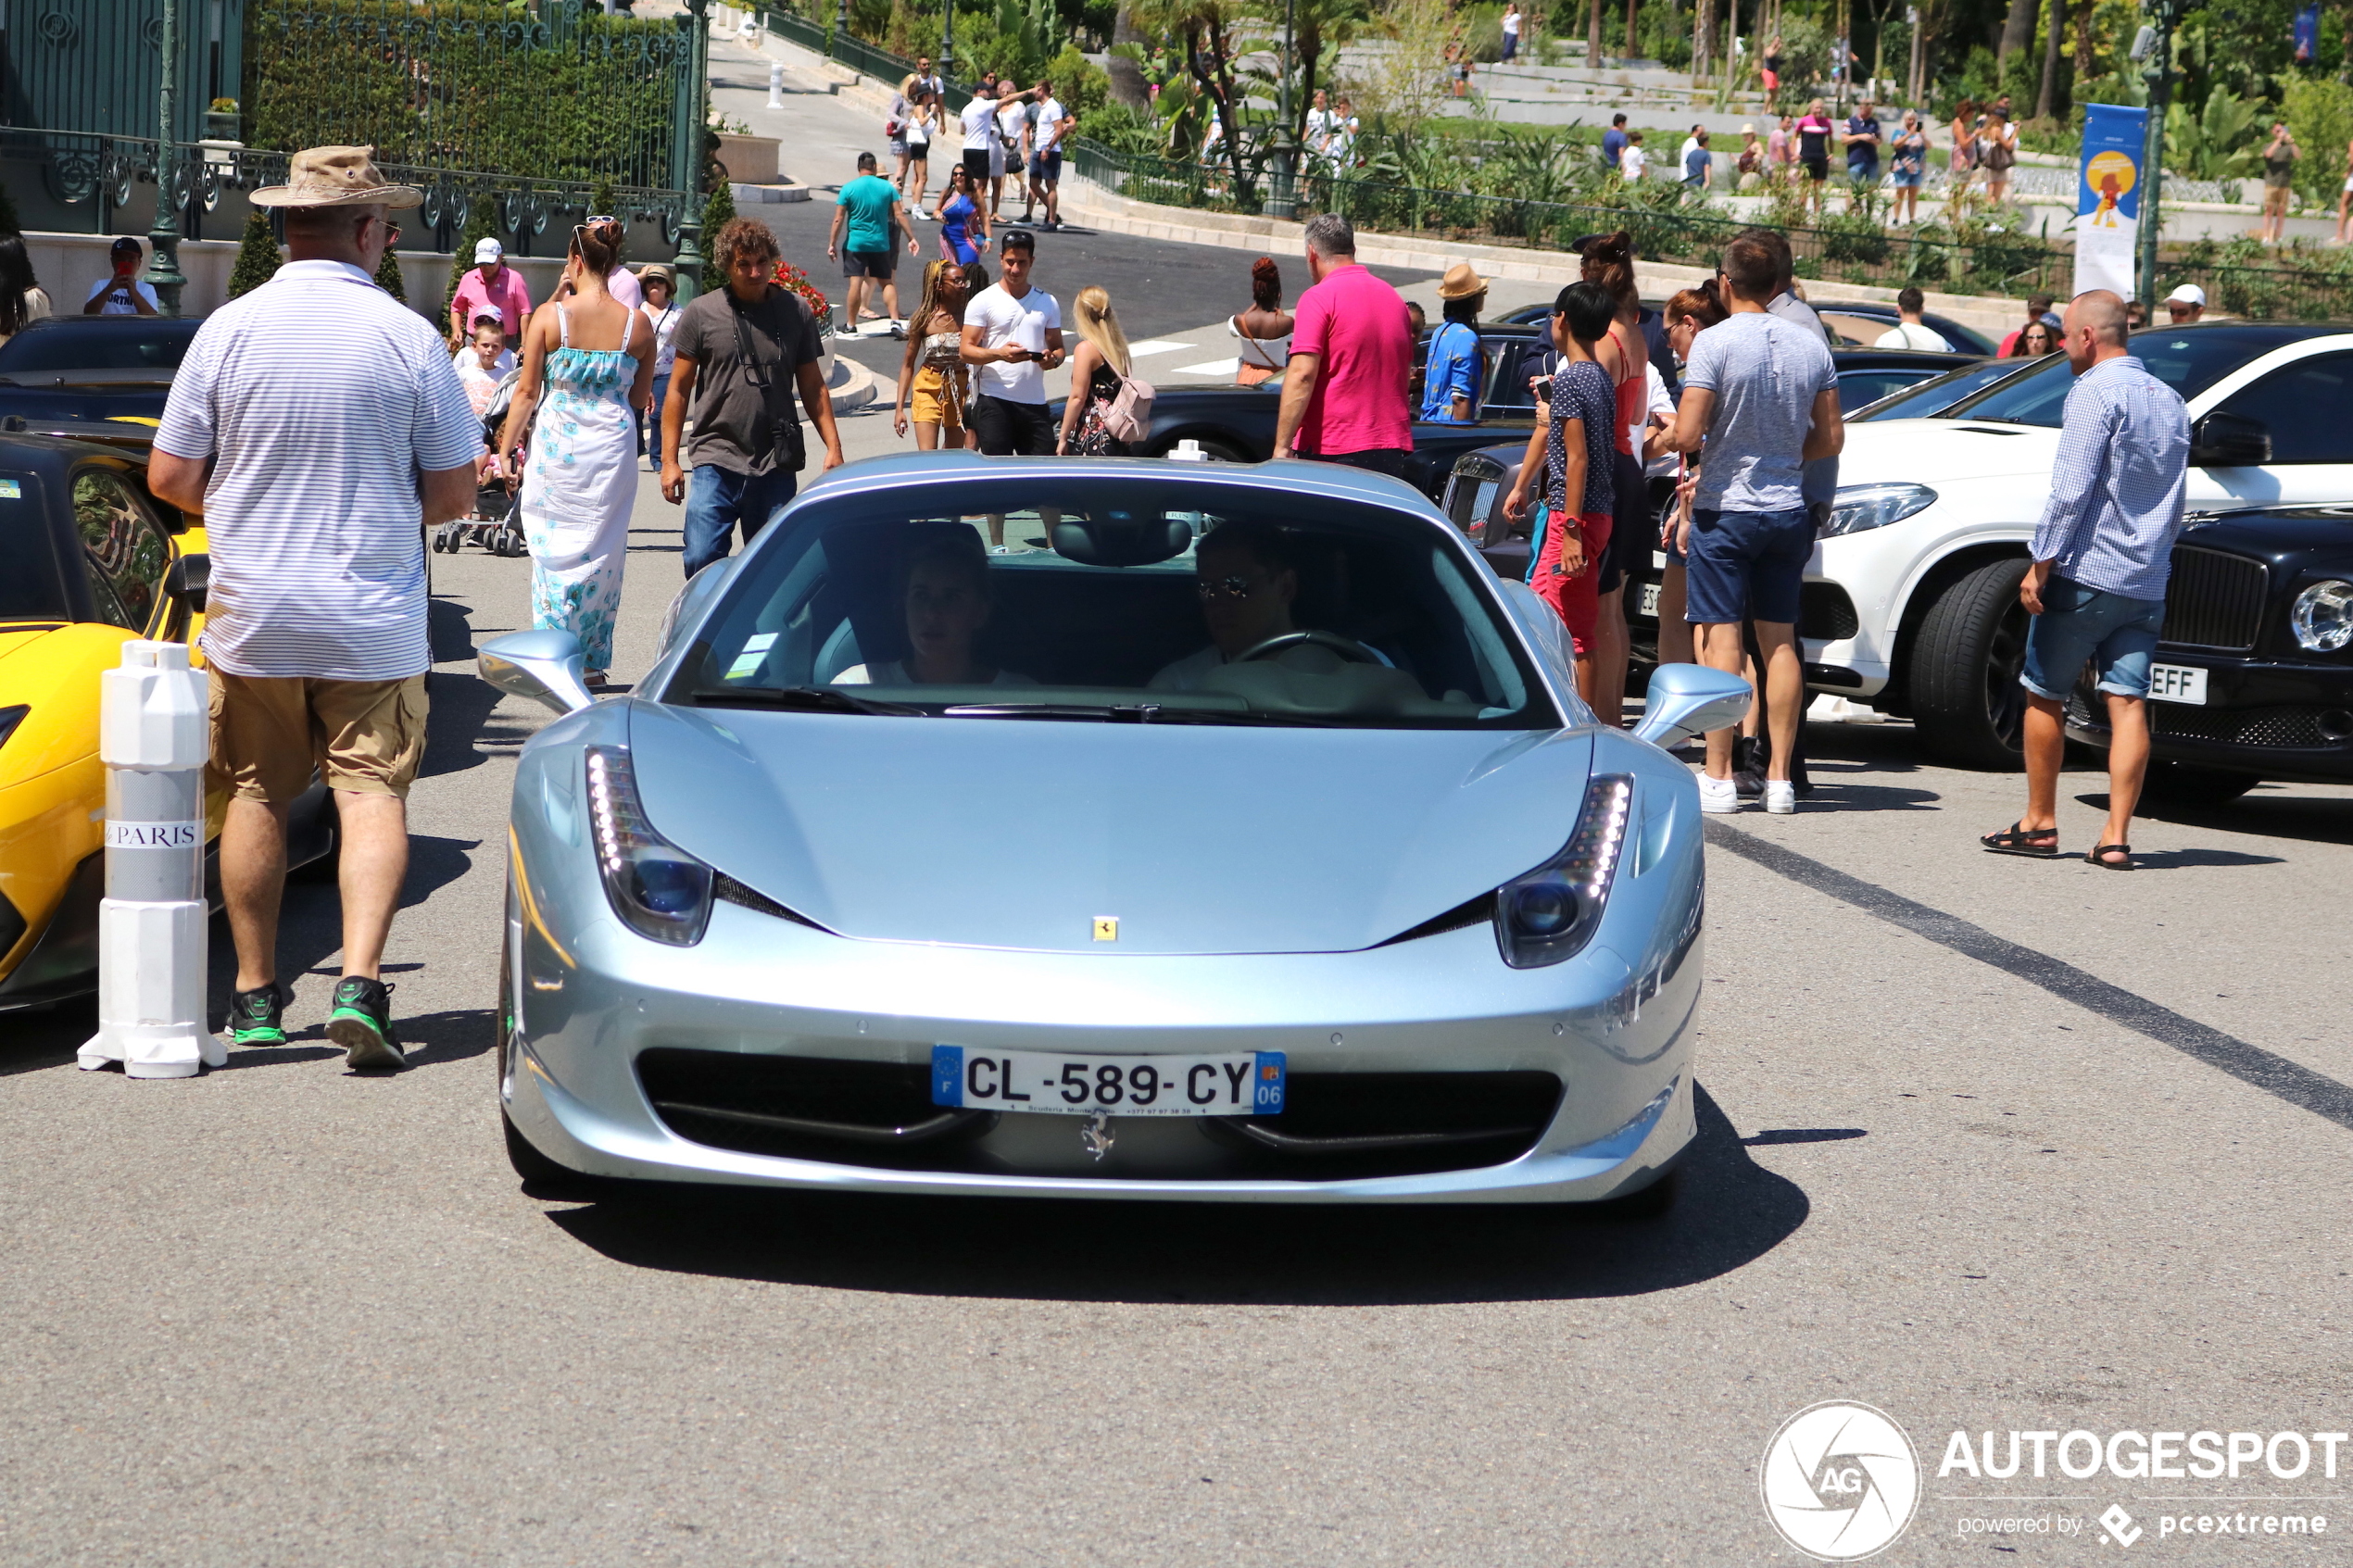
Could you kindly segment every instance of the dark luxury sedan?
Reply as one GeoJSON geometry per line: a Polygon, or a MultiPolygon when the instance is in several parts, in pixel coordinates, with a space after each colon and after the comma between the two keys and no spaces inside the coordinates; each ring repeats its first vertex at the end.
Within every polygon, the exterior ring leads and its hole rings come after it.
{"type": "MultiPolygon", "coordinates": [[[[2147,792],[2153,799],[2218,802],[2234,798],[2260,781],[2353,782],[2353,505],[2263,508],[2193,519],[2174,547],[2164,628],[2152,672],[2150,715],[2154,753],[2147,792]]],[[[2106,704],[2080,685],[2067,709],[2070,737],[2104,748],[2109,738],[2106,704]]]]}
{"type": "Polygon", "coordinates": [[[160,417],[173,376],[201,322],[197,319],[71,317],[40,319],[0,345],[0,416],[21,415],[36,423],[61,419],[93,420],[160,417]]]}

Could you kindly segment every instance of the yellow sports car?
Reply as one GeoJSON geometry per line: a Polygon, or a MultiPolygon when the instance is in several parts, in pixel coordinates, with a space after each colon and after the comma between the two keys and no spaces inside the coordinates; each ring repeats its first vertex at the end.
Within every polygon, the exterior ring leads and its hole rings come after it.
{"type": "MultiPolygon", "coordinates": [[[[120,665],[121,644],[137,636],[192,642],[200,624],[208,563],[202,523],[157,500],[145,488],[144,449],[108,432],[106,445],[33,433],[0,433],[0,1011],[52,1002],[91,990],[95,983],[97,912],[104,887],[105,771],[97,757],[100,671],[120,665]]],[[[333,811],[315,786],[290,832],[289,863],[315,860],[333,849],[333,811]]],[[[208,799],[208,841],[218,831],[224,799],[208,799]]]]}

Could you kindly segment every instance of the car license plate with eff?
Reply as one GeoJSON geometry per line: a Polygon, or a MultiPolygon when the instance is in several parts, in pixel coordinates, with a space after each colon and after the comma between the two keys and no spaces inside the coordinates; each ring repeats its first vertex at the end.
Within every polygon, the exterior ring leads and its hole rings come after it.
{"type": "Polygon", "coordinates": [[[2153,700],[2201,706],[2207,704],[2208,670],[2201,667],[2188,667],[2157,663],[2151,665],[2149,698],[2153,700]]]}
{"type": "Polygon", "coordinates": [[[932,1102],[941,1106],[1004,1111],[1088,1115],[1100,1112],[1129,1116],[1219,1116],[1276,1114],[1285,1109],[1286,1057],[1281,1052],[1111,1057],[989,1050],[936,1044],[932,1057],[932,1102]]]}

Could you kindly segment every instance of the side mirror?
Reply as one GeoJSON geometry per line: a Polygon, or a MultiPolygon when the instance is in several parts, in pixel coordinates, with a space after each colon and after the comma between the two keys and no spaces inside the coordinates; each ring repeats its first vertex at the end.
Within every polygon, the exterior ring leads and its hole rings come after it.
{"type": "Polygon", "coordinates": [[[584,652],[577,639],[568,633],[552,630],[538,630],[499,636],[482,646],[478,657],[479,676],[500,691],[544,703],[560,714],[585,709],[595,700],[585,685],[584,652]]]}
{"type": "Polygon", "coordinates": [[[166,596],[185,608],[189,612],[206,613],[209,573],[208,554],[197,553],[177,557],[167,571],[163,587],[166,596]]]}
{"type": "Polygon", "coordinates": [[[1694,664],[1673,663],[1654,667],[1648,682],[1644,716],[1633,733],[1637,737],[1665,748],[1689,737],[1737,724],[1746,712],[1752,698],[1751,684],[1740,677],[1694,664]]]}
{"type": "Polygon", "coordinates": [[[2249,467],[2271,462],[2271,441],[2262,421],[2244,416],[2217,411],[2198,420],[2193,426],[2188,461],[2197,467],[2249,467]]]}
{"type": "Polygon", "coordinates": [[[657,639],[658,657],[670,649],[680,628],[696,622],[728,580],[735,563],[744,558],[737,552],[704,566],[680,589],[665,610],[657,639]]]}

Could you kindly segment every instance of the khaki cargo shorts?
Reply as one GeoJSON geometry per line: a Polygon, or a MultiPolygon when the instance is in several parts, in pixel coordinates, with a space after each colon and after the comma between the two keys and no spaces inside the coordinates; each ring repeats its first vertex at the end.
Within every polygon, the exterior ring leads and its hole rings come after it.
{"type": "Polygon", "coordinates": [[[402,680],[371,682],[242,676],[210,670],[210,775],[239,797],[279,808],[291,805],[308,787],[314,765],[331,789],[406,798],[422,757],[428,709],[423,673],[402,680]]]}

